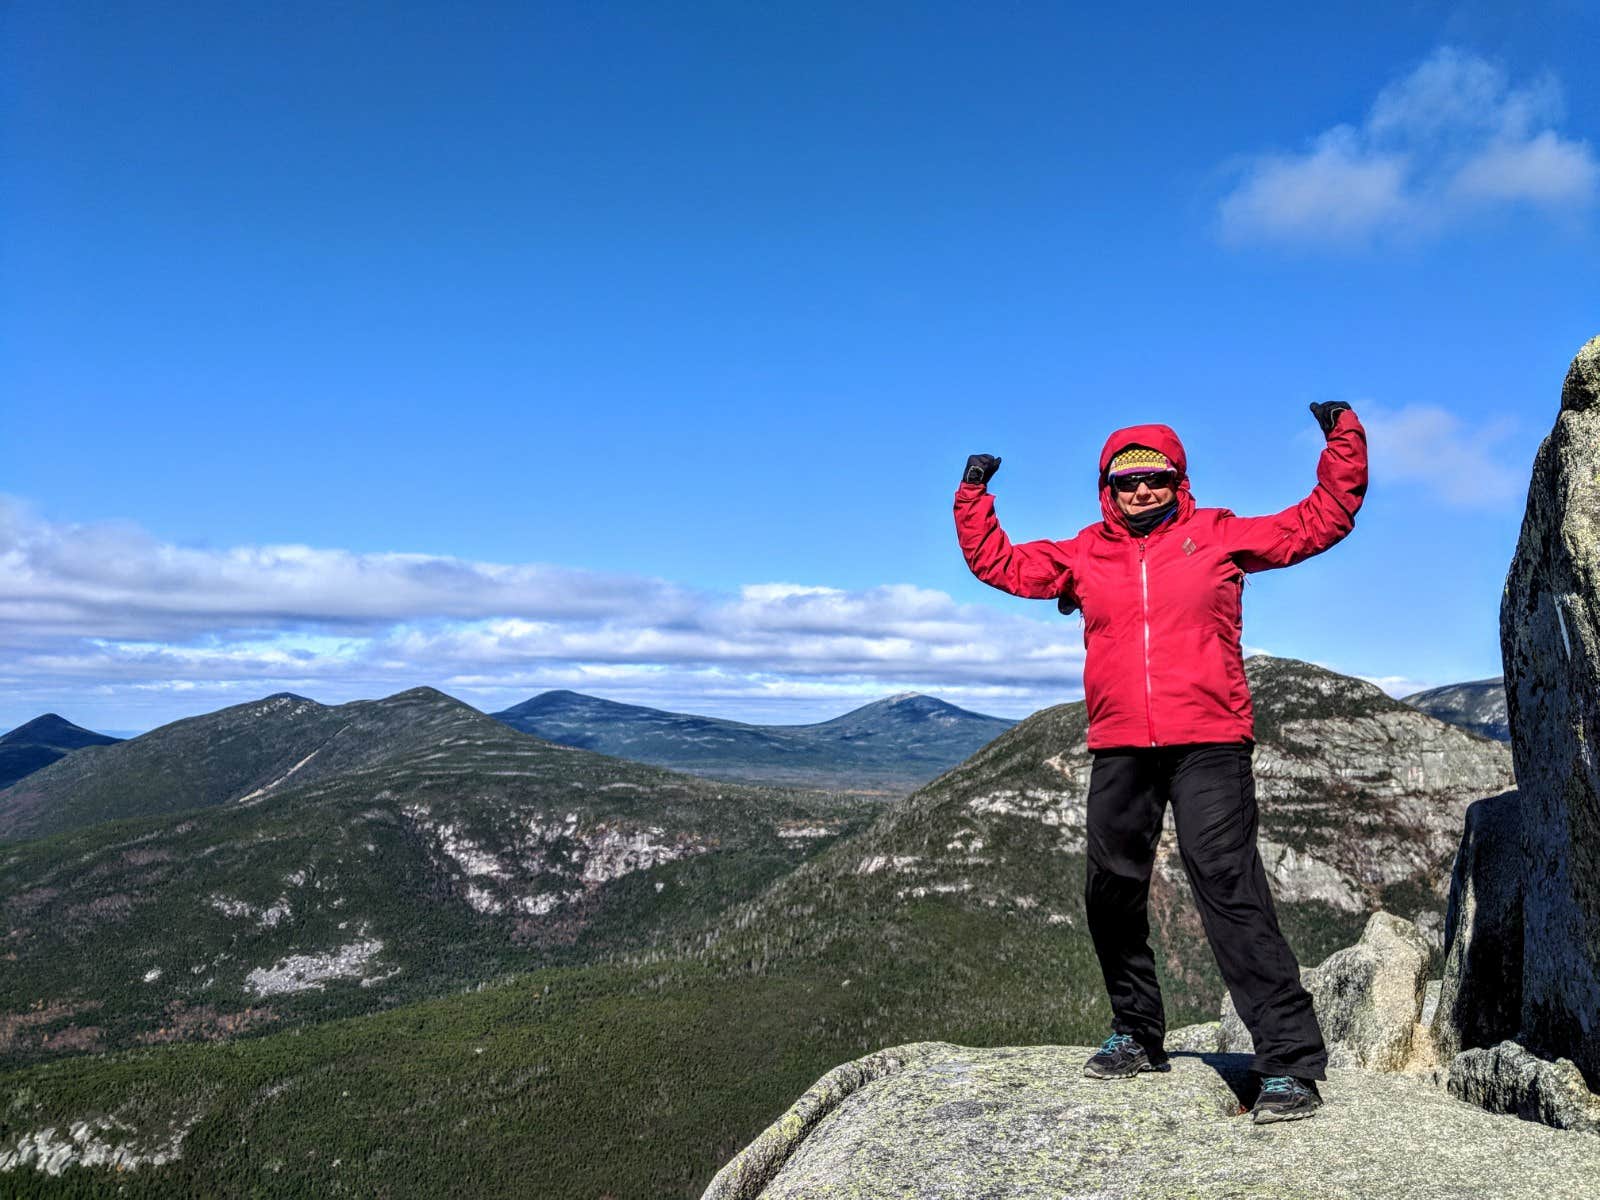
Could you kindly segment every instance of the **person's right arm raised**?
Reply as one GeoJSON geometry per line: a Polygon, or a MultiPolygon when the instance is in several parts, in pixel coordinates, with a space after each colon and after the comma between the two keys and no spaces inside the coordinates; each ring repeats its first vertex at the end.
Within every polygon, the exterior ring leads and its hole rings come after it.
{"type": "Polygon", "coordinates": [[[1027,598],[1056,599],[1067,591],[1071,583],[1071,571],[1064,545],[1047,539],[1014,545],[1001,528],[994,513],[994,500],[987,490],[987,483],[999,467],[1000,459],[989,455],[971,455],[962,482],[955,495],[954,512],[957,533],[968,567],[983,582],[1011,594],[1027,598]]]}

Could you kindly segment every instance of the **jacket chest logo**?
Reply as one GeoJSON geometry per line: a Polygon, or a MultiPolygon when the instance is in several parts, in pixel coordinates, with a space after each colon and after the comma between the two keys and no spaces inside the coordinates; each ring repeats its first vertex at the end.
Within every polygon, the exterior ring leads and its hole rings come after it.
{"type": "Polygon", "coordinates": [[[1182,544],[1182,548],[1186,556],[1194,553],[1197,547],[1191,538],[1186,538],[1182,544]]]}

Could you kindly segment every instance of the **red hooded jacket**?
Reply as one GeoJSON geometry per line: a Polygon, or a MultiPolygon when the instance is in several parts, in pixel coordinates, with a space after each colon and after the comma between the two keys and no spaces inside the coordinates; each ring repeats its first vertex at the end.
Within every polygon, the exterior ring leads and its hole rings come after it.
{"type": "Polygon", "coordinates": [[[1166,425],[1141,425],[1115,431],[1106,442],[1099,459],[1102,520],[1064,541],[1043,540],[1013,545],[995,518],[993,498],[982,485],[963,483],[956,492],[954,509],[958,537],[969,568],[985,583],[1020,597],[1063,600],[1083,611],[1085,655],[1084,678],[1091,750],[1253,739],[1253,712],[1241,654],[1241,592],[1245,573],[1287,566],[1330,548],[1350,532],[1367,487],[1366,435],[1353,411],[1341,411],[1318,462],[1316,487],[1307,498],[1275,515],[1244,518],[1220,508],[1196,508],[1187,477],[1185,449],[1166,425]],[[1166,455],[1180,473],[1175,515],[1142,539],[1130,531],[1105,475],[1112,456],[1131,444],[1150,447],[1166,455]]]}

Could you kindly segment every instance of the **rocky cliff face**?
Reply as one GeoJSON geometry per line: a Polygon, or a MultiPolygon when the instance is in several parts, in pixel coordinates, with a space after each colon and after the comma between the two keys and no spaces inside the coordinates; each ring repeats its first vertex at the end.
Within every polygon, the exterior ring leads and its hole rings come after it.
{"type": "MultiPolygon", "coordinates": [[[[1261,815],[1261,851],[1276,897],[1283,902],[1318,901],[1345,912],[1362,913],[1378,907],[1383,888],[1405,882],[1442,888],[1468,804],[1511,785],[1511,762],[1503,748],[1392,700],[1374,685],[1295,660],[1255,654],[1246,664],[1257,716],[1254,764],[1261,815]]],[[[994,761],[1013,739],[1005,739],[923,792],[928,799],[958,790],[975,793],[966,805],[973,812],[1028,814],[1060,829],[1064,848],[1081,850],[1091,758],[1077,725],[1074,738],[1051,754],[1040,749],[1042,730],[1018,730],[1016,750],[1041,750],[1033,778],[1009,779],[1005,760],[994,761]]],[[[1171,883],[1182,883],[1182,871],[1170,833],[1158,854],[1157,874],[1171,883]]]]}
{"type": "MultiPolygon", "coordinates": [[[[1372,684],[1291,660],[1257,655],[1246,664],[1257,711],[1255,768],[1261,811],[1264,859],[1270,862],[1274,846],[1296,846],[1306,861],[1330,865],[1359,892],[1374,896],[1382,889],[1412,879],[1443,887],[1468,803],[1512,786],[1509,757],[1502,747],[1391,699],[1372,684]]],[[[1279,877],[1286,898],[1298,898],[1293,882],[1279,877]]]]}
{"type": "Polygon", "coordinates": [[[1524,1043],[1542,1054],[1572,1058],[1592,1087],[1600,1086],[1600,745],[1600,339],[1583,346],[1566,377],[1557,422],[1536,456],[1524,522],[1501,602],[1501,636],[1513,747],[1521,796],[1523,911],[1521,1023],[1524,1043]]]}
{"type": "Polygon", "coordinates": [[[1522,939],[1522,874],[1520,847],[1521,797],[1514,791],[1477,802],[1469,808],[1453,872],[1445,932],[1447,951],[1436,1037],[1440,1053],[1447,1061],[1466,1047],[1486,1047],[1518,1035],[1521,1017],[1522,939]]]}
{"type": "Polygon", "coordinates": [[[1501,741],[1509,741],[1511,736],[1503,676],[1489,679],[1449,685],[1424,691],[1405,697],[1403,701],[1439,719],[1501,741]]]}

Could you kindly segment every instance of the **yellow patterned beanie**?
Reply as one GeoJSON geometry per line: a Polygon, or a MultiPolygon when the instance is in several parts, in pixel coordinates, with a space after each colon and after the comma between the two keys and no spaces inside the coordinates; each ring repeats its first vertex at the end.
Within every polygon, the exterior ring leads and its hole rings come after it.
{"type": "Polygon", "coordinates": [[[1170,471],[1174,469],[1168,458],[1156,450],[1141,446],[1130,446],[1120,452],[1111,460],[1107,472],[1107,477],[1112,478],[1128,474],[1170,471]]]}

